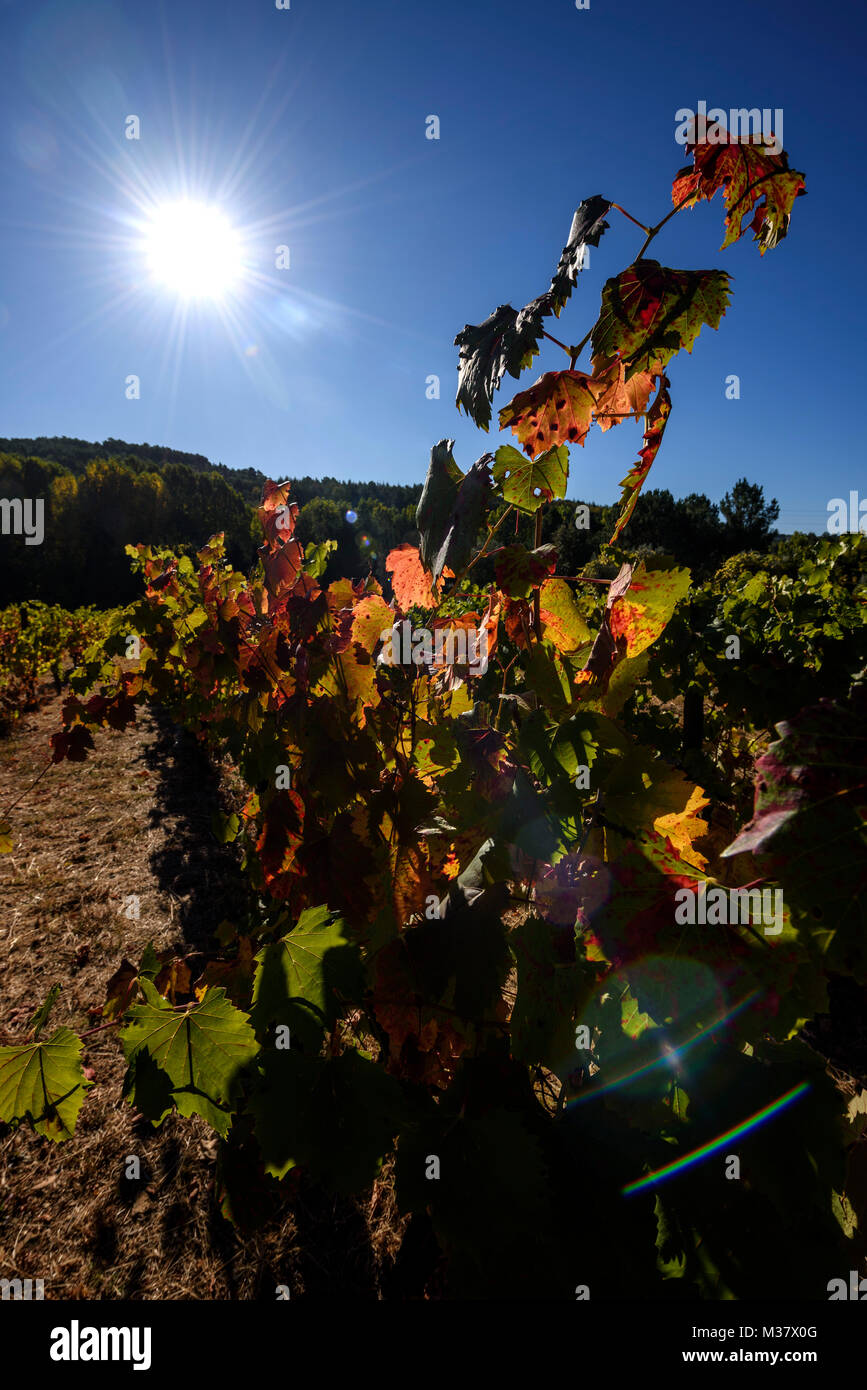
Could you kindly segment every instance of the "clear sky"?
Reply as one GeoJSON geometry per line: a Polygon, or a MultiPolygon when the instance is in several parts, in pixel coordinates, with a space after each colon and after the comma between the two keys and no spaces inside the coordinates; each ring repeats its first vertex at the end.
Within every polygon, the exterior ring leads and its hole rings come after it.
{"type": "MultiPolygon", "coordinates": [[[[789,163],[806,173],[808,196],[797,200],[788,239],[761,258],[750,233],[724,253],[722,196],[672,220],[649,252],[673,267],[725,267],[733,277],[733,302],[718,332],[704,328],[691,355],[680,354],[670,366],[673,412],[650,485],[719,497],[744,473],[781,502],[780,529],[824,529],[829,498],[867,489],[863,428],[865,7],[854,0],[730,0],[714,7],[645,0],[592,0],[586,11],[565,0],[299,0],[279,11],[272,0],[0,0],[3,82],[0,86],[0,436],[60,435],[164,444],[277,476],[308,474],[398,482],[422,481],[433,442],[451,436],[462,467],[513,436],[481,433],[454,406],[458,331],[507,301],[518,307],[547,288],[578,201],[600,193],[649,223],[669,211],[671,179],[686,160],[674,137],[678,108],[781,108],[789,163]],[[162,208],[184,198],[219,207],[241,236],[242,277],[223,299],[185,300],[154,275],[147,230],[162,208]],[[740,400],[724,397],[729,374],[740,377],[740,400]],[[427,116],[439,116],[440,140],[425,139],[427,116]],[[427,399],[426,380],[440,377],[441,399],[427,399]],[[277,246],[289,246],[289,269],[275,267],[277,246]],[[140,379],[140,399],[126,399],[128,376],[140,379]],[[140,120],[140,139],[125,138],[131,114],[140,120]]],[[[640,230],[612,211],[607,231],[553,333],[577,343],[597,316],[601,284],[636,256],[640,230]]],[[[641,445],[641,427],[631,421],[572,450],[569,495],[612,502],[641,445]]],[[[494,406],[568,359],[550,344],[519,382],[507,377],[494,406]]]]}

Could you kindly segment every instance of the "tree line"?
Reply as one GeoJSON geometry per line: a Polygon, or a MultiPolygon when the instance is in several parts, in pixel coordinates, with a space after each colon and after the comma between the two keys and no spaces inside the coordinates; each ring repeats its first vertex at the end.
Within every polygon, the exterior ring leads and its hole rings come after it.
{"type": "MultiPolygon", "coordinates": [[[[124,549],[127,544],[141,542],[193,553],[215,532],[225,532],[229,559],[244,571],[254,564],[261,536],[255,512],[266,476],[255,469],[232,470],[196,454],[115,440],[100,443],[48,437],[35,439],[0,439],[0,498],[45,498],[45,539],[41,546],[26,546],[20,536],[0,537],[0,603],[32,598],[73,607],[90,604],[112,606],[132,601],[139,589],[124,549]]],[[[773,552],[787,541],[773,529],[780,510],[776,500],[766,501],[762,487],[743,478],[717,504],[702,493],[676,500],[668,489],[652,489],[641,495],[622,540],[632,552],[669,554],[701,580],[731,556],[744,551],[773,552]]],[[[325,576],[374,574],[387,586],[385,560],[390,550],[404,542],[417,543],[415,513],[422,485],[347,481],[306,475],[292,480],[291,496],[300,506],[296,535],[306,546],[336,540],[325,576]]],[[[586,514],[575,513],[578,503],[566,500],[553,503],[545,511],[542,540],[557,546],[559,574],[575,574],[600,556],[600,543],[609,535],[618,508],[587,504],[586,514]]],[[[480,583],[493,576],[493,561],[481,561],[476,574],[480,583]]]]}

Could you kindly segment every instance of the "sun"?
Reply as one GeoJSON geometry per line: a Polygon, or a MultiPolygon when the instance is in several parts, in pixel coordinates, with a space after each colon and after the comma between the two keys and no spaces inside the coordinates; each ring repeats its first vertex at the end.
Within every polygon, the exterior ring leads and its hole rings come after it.
{"type": "Polygon", "coordinates": [[[242,238],[219,207],[188,200],[159,205],[153,212],[144,230],[144,249],[149,268],[155,281],[186,299],[222,299],[239,281],[243,272],[242,238]]]}

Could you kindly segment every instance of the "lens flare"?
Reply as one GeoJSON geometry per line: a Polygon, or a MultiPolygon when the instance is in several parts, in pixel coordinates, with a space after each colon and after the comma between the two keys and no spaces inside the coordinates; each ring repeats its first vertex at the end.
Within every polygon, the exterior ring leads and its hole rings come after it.
{"type": "Polygon", "coordinates": [[[613,1090],[626,1085],[661,1067],[676,1070],[681,1058],[697,1045],[711,1037],[751,1004],[762,992],[756,989],[693,1037],[676,1046],[664,1042],[662,1055],[610,1081],[598,1086],[592,1086],[568,1102],[565,1109],[572,1109],[613,1090]]]}
{"type": "Polygon", "coordinates": [[[804,1081],[752,1116],[715,1139],[668,1165],[622,1188],[621,1195],[627,1196],[659,1183],[708,1157],[742,1136],[763,1124],[793,1103],[811,1089],[810,1084],[804,1081]]]}

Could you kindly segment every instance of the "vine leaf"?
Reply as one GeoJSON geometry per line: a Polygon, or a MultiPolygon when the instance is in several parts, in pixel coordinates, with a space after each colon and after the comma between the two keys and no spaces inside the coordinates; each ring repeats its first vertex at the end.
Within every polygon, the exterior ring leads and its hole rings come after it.
{"type": "Polygon", "coordinates": [[[224,988],[231,1001],[240,1007],[250,998],[253,983],[254,967],[254,960],[250,936],[240,936],[237,940],[237,952],[234,959],[210,961],[205,967],[201,977],[200,986],[220,986],[224,988]]]}
{"type": "Polygon", "coordinates": [[[609,225],[604,219],[613,204],[599,195],[595,195],[580,204],[574,215],[567,243],[562,252],[559,263],[547,295],[554,313],[557,317],[568,299],[586,260],[585,250],[588,245],[598,246],[602,235],[609,225]]]}
{"type": "Polygon", "coordinates": [[[76,723],[70,728],[60,730],[51,735],[50,742],[53,750],[52,757],[52,762],[56,764],[66,759],[73,762],[85,761],[87,752],[95,748],[91,733],[83,723],[76,723]]]}
{"type": "Polygon", "coordinates": [[[539,612],[543,641],[551,642],[559,652],[566,654],[574,653],[591,641],[591,634],[580,612],[571,588],[565,579],[556,576],[544,581],[540,589],[539,612]]]}
{"type": "Polygon", "coordinates": [[[669,621],[677,604],[688,591],[691,577],[689,571],[661,563],[649,571],[642,561],[635,567],[625,563],[610,586],[601,625],[583,669],[577,673],[576,680],[580,683],[596,679],[600,684],[601,693],[605,695],[615,668],[625,659],[638,658],[659,637],[669,621]]]}
{"type": "Polygon", "coordinates": [[[501,548],[495,555],[495,575],[499,588],[511,598],[527,598],[540,583],[555,571],[557,558],[556,548],[551,543],[530,551],[518,543],[501,548]]]}
{"type": "Polygon", "coordinates": [[[456,573],[462,569],[469,559],[477,533],[487,509],[491,485],[488,467],[490,455],[485,455],[474,463],[468,474],[463,474],[452,454],[453,440],[443,439],[431,450],[431,460],[416,515],[416,524],[420,534],[420,555],[422,565],[436,583],[447,565],[456,573]]]}
{"type": "Polygon", "coordinates": [[[611,612],[614,604],[630,587],[633,571],[631,564],[624,563],[615,579],[610,584],[601,623],[584,666],[577,674],[576,679],[579,683],[594,680],[598,681],[602,692],[606,692],[612,671],[625,654],[626,641],[622,636],[619,644],[615,641],[610,626],[611,612]]]}
{"type": "Polygon", "coordinates": [[[653,260],[639,260],[617,276],[607,281],[603,289],[600,316],[592,331],[593,371],[598,372],[609,365],[611,358],[619,356],[624,363],[626,382],[639,371],[659,374],[682,347],[690,352],[703,324],[717,328],[729,301],[729,278],[725,271],[713,270],[686,271],[670,269],[653,260]]]}
{"type": "Polygon", "coordinates": [[[381,595],[373,593],[361,598],[354,606],[350,631],[351,645],[340,657],[346,692],[350,700],[361,700],[363,705],[375,704],[378,699],[375,677],[376,669],[374,654],[382,633],[393,626],[394,614],[381,595]]]}
{"type": "Polygon", "coordinates": [[[626,367],[620,358],[600,361],[598,373],[592,376],[575,370],[547,373],[526,391],[518,394],[499,414],[501,429],[510,426],[531,458],[545,448],[568,443],[583,445],[591,425],[596,422],[604,432],[631,416],[637,418],[645,413],[647,402],[657,379],[657,374],[640,370],[627,378],[626,367]]]}
{"type": "Polygon", "coordinates": [[[610,544],[614,544],[632,516],[640,491],[658,452],[671,410],[668,377],[662,376],[657,395],[647,417],[643,448],[639,452],[639,458],[625,478],[621,482],[621,508],[610,544]]]}
{"type": "Polygon", "coordinates": [[[500,429],[510,427],[531,459],[546,451],[550,452],[558,446],[570,443],[582,445],[593,421],[593,414],[600,391],[595,380],[579,370],[546,373],[529,389],[519,393],[499,413],[500,429]]]}
{"type": "Polygon", "coordinates": [[[37,1041],[20,1047],[0,1047],[0,1120],[7,1124],[29,1118],[37,1132],[56,1142],[69,1138],[73,1133],[84,1096],[92,1083],[85,1079],[81,1062],[82,1042],[69,1028],[60,1027],[44,1042],[37,1041]]]}
{"type": "Polygon", "coordinates": [[[289,878],[302,843],[305,806],[299,794],[294,789],[280,789],[274,793],[265,810],[260,834],[256,846],[266,885],[274,897],[284,897],[288,891],[289,878]]]}
{"type": "Polygon", "coordinates": [[[259,1033],[273,1023],[284,1023],[312,1048],[318,1047],[323,1027],[332,1018],[331,993],[327,980],[325,959],[329,952],[347,946],[343,919],[335,916],[326,905],[302,911],[296,925],[277,942],[266,945],[255,957],[256,967],[253,989],[252,1022],[259,1033]]]}
{"type": "Polygon", "coordinates": [[[301,573],[304,557],[303,548],[293,534],[299,508],[297,503],[287,503],[291,485],[288,481],[280,484],[268,479],[263,490],[263,502],[257,513],[266,538],[259,551],[264,570],[266,590],[272,607],[293,590],[301,573]]]}
{"type": "Polygon", "coordinates": [[[542,320],[546,312],[542,296],[518,312],[510,305],[500,305],[480,326],[466,325],[453,341],[459,348],[459,380],[456,404],[459,410],[463,408],[479,428],[487,430],[491,418],[493,397],[506,371],[516,379],[538,353],[538,341],[542,334],[542,320]]]}
{"type": "Polygon", "coordinates": [[[399,1083],[371,1061],[352,1049],[335,1058],[310,1058],[294,1050],[272,1050],[264,1054],[261,1081],[249,1104],[267,1172],[280,1179],[297,1164],[303,1164],[315,1179],[346,1195],[369,1186],[378,1172],[384,1155],[391,1149],[406,1109],[399,1083]]]}
{"type": "Polygon", "coordinates": [[[762,256],[767,249],[773,249],[786,236],[795,199],[806,194],[803,174],[789,169],[786,151],[773,152],[761,136],[742,141],[729,136],[720,143],[701,142],[687,144],[687,152],[693,154],[693,165],[680,170],[675,178],[672,189],[672,200],[675,206],[691,207],[703,199],[711,200],[718,190],[723,189],[726,209],[726,237],[720,249],[725,249],[741,238],[745,230],[744,219],[755,209],[751,226],[762,256]]]}
{"type": "MultiPolygon", "coordinates": [[[[259,1050],[248,1016],[229,1002],[223,988],[208,988],[201,1001],[185,1011],[174,1010],[143,975],[138,981],[146,1002],[132,1006],[128,1013],[129,1025],[119,1033],[127,1061],[131,1065],[144,1052],[168,1080],[172,1099],[182,1115],[199,1114],[224,1136],[228,1133],[233,1105],[241,1071],[259,1050]]],[[[131,1093],[135,1098],[137,1088],[133,1085],[131,1093]]]]}
{"type": "Polygon", "coordinates": [[[424,608],[435,608],[437,600],[432,587],[431,577],[422,564],[418,548],[405,543],[390,551],[385,562],[386,571],[392,575],[392,587],[399,606],[405,612],[415,605],[424,608]]]}
{"type": "Polygon", "coordinates": [[[691,576],[689,569],[663,566],[648,570],[642,560],[633,570],[628,591],[618,594],[613,602],[610,620],[611,630],[615,640],[624,637],[627,657],[638,656],[659,637],[672,616],[677,604],[689,590],[691,576]]]}
{"type": "Polygon", "coordinates": [[[709,832],[702,813],[710,803],[704,790],[689,780],[682,772],[659,757],[630,746],[614,722],[597,715],[600,742],[605,742],[605,755],[601,773],[605,780],[605,815],[619,829],[637,837],[650,833],[661,837],[682,861],[684,873],[689,867],[704,870],[708,863],[694,843],[709,832]]]}
{"type": "Polygon", "coordinates": [[[562,446],[552,448],[531,463],[509,444],[499,447],[494,457],[493,476],[501,490],[504,500],[523,512],[533,514],[544,502],[564,497],[568,478],[568,451],[562,446]]]}
{"type": "Polygon", "coordinates": [[[550,314],[559,315],[569,296],[585,261],[585,246],[597,244],[608,224],[603,220],[612,204],[596,194],[581,204],[574,214],[569,236],[548,291],[517,312],[511,305],[501,305],[480,325],[466,325],[454,340],[459,349],[457,408],[463,408],[479,427],[487,430],[490,420],[493,397],[507,371],[516,379],[538,354],[543,319],[550,314]]]}
{"type": "Polygon", "coordinates": [[[593,418],[603,432],[618,424],[621,419],[631,416],[638,418],[646,412],[647,403],[657,381],[657,376],[649,372],[636,372],[627,379],[624,363],[620,359],[614,358],[609,362],[600,362],[597,373],[593,380],[599,391],[593,418]]]}

